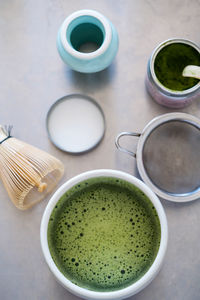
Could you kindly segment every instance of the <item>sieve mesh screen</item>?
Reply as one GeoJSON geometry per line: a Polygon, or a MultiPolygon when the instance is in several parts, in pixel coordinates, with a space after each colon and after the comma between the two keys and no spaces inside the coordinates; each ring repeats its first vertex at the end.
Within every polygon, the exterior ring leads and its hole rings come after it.
{"type": "Polygon", "coordinates": [[[162,124],[154,129],[147,138],[143,148],[142,157],[145,170],[154,185],[165,192],[173,194],[183,194],[192,193],[200,187],[200,129],[194,125],[185,121],[174,120],[162,124]]]}

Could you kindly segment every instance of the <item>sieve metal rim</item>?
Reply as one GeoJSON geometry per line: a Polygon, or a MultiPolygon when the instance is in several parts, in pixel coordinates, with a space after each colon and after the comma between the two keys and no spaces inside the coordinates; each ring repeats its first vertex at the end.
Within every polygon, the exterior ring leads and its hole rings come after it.
{"type": "Polygon", "coordinates": [[[180,121],[188,123],[194,126],[200,130],[200,119],[192,115],[185,113],[175,112],[173,113],[168,113],[157,117],[150,121],[144,128],[139,138],[137,146],[136,155],[136,161],[138,170],[141,177],[146,184],[160,197],[167,200],[175,202],[187,202],[195,200],[200,198],[200,187],[194,191],[182,194],[176,194],[165,192],[161,189],[156,186],[151,180],[146,171],[143,162],[143,151],[145,143],[150,134],[159,126],[165,123],[172,121],[180,121]]]}

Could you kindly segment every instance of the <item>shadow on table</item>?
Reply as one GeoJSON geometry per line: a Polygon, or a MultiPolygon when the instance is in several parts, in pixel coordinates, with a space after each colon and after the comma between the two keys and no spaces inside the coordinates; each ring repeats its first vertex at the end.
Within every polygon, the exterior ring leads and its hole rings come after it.
{"type": "Polygon", "coordinates": [[[90,92],[94,92],[99,89],[106,88],[114,78],[116,74],[116,71],[117,67],[116,62],[114,62],[107,68],[106,69],[99,72],[93,73],[82,73],[67,69],[66,70],[67,74],[66,78],[70,81],[70,83],[82,90],[86,93],[90,92]]]}

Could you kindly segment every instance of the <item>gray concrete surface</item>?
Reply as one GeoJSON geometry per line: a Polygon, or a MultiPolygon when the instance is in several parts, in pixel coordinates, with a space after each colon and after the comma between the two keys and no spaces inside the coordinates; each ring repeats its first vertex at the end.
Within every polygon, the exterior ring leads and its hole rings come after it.
{"type": "MultiPolygon", "coordinates": [[[[13,133],[16,137],[47,151],[62,160],[65,166],[65,175],[60,184],[78,173],[88,170],[102,168],[118,169],[137,176],[135,160],[117,151],[114,144],[115,136],[122,131],[140,131],[154,117],[160,114],[173,111],[157,104],[146,94],[144,80],[148,58],[155,45],[171,37],[182,37],[190,39],[200,45],[200,0],[139,0],[102,0],[98,1],[86,0],[47,0],[41,1],[21,0],[0,0],[0,124],[13,124],[14,128],[13,133]],[[61,60],[57,52],[55,42],[58,28],[68,14],[83,8],[96,9],[109,18],[115,25],[119,33],[120,45],[116,59],[108,69],[97,74],[85,75],[70,70],[61,60]],[[83,93],[95,98],[105,112],[107,128],[104,140],[95,150],[83,155],[75,156],[64,153],[55,148],[48,139],[45,127],[45,118],[50,105],[57,99],[69,93],[83,93]]],[[[50,196],[31,210],[24,212],[18,211],[11,202],[2,184],[0,184],[0,300],[7,300],[78,300],[55,281],[44,260],[40,247],[39,232],[41,217],[50,196]]],[[[175,204],[163,201],[169,224],[169,241],[167,254],[162,270],[153,282],[141,292],[129,299],[136,300],[200,300],[200,200],[186,204],[175,204]]],[[[200,117],[200,99],[187,108],[180,110],[200,117]]],[[[136,140],[126,141],[130,148],[136,147],[136,140]]]]}

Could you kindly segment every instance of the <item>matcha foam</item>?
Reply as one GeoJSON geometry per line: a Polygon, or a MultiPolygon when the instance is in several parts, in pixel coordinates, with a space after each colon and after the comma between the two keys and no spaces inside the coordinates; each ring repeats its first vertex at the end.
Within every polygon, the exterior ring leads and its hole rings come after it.
{"type": "Polygon", "coordinates": [[[81,287],[96,291],[112,291],[121,289],[126,287],[133,283],[143,276],[151,266],[157,254],[159,248],[161,232],[159,219],[154,207],[145,194],[133,185],[125,181],[109,177],[99,177],[84,181],[75,186],[63,195],[55,207],[51,215],[48,226],[48,241],[50,252],[55,263],[60,271],[70,280],[75,284],[81,287]]]}

